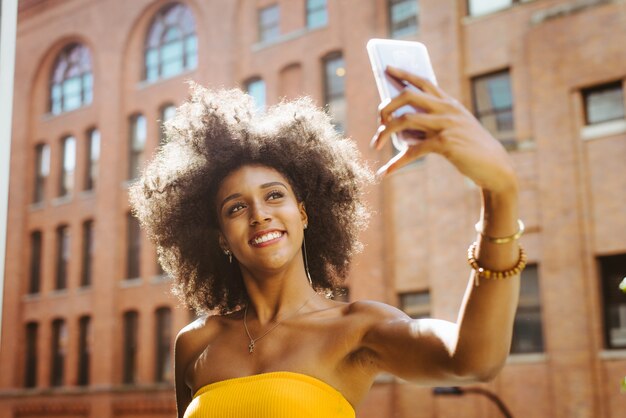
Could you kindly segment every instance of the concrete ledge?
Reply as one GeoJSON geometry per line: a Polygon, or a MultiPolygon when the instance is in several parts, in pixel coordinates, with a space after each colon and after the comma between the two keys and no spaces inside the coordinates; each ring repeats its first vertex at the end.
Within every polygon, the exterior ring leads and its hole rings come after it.
{"type": "Polygon", "coordinates": [[[581,129],[580,136],[583,140],[589,140],[599,138],[626,133],[626,119],[621,119],[623,120],[618,120],[605,122],[597,124],[586,126],[581,129]]]}
{"type": "Polygon", "coordinates": [[[598,353],[598,358],[602,360],[626,360],[626,349],[616,349],[614,350],[603,350],[598,353]]]}
{"type": "Polygon", "coordinates": [[[542,363],[547,362],[548,358],[547,353],[529,353],[527,354],[510,354],[507,358],[506,363],[507,365],[512,364],[523,364],[542,363]]]}

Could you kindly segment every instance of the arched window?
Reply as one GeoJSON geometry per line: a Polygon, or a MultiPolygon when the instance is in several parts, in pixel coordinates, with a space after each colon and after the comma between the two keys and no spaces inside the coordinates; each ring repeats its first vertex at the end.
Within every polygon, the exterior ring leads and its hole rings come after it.
{"type": "Polygon", "coordinates": [[[145,67],[144,78],[148,81],[153,81],[163,78],[171,77],[178,74],[187,69],[197,68],[197,40],[195,22],[192,12],[187,6],[179,3],[174,3],[166,6],[159,11],[154,18],[148,31],[145,43],[145,67]]]}
{"type": "Polygon", "coordinates": [[[83,45],[77,43],[73,43],[65,47],[56,58],[51,77],[50,92],[50,112],[55,115],[67,111],[73,110],[91,103],[93,95],[93,83],[91,59],[91,55],[89,49],[83,45]]]}

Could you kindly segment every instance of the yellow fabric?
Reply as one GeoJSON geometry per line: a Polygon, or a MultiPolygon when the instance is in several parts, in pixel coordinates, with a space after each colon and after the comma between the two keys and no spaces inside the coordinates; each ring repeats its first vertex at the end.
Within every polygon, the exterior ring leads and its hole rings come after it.
{"type": "Polygon", "coordinates": [[[356,417],[354,409],[341,393],[328,384],[316,378],[304,374],[280,371],[260,374],[221,381],[204,386],[197,391],[185,412],[184,418],[352,418],[356,417]]]}

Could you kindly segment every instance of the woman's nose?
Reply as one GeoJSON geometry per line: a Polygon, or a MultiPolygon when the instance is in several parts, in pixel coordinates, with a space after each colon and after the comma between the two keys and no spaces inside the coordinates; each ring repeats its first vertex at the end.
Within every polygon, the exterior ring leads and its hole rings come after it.
{"type": "Polygon", "coordinates": [[[250,225],[257,225],[271,220],[271,217],[264,204],[255,204],[251,206],[250,215],[250,225]]]}

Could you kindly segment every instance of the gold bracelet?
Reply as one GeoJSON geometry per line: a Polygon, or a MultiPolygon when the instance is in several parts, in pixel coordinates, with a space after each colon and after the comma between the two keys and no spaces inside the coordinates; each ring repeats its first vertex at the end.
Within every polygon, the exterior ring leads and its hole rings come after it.
{"type": "Polygon", "coordinates": [[[505,237],[492,237],[488,236],[483,232],[483,228],[482,221],[480,221],[475,225],[476,231],[484,237],[488,242],[496,244],[502,244],[511,242],[520,238],[524,232],[525,228],[524,223],[518,218],[518,230],[515,234],[505,237]]]}
{"type": "Polygon", "coordinates": [[[527,254],[521,245],[519,245],[519,258],[517,264],[511,269],[503,271],[494,271],[486,269],[480,266],[476,260],[475,253],[479,243],[473,242],[468,249],[468,262],[472,269],[476,271],[475,278],[475,285],[479,287],[479,280],[481,276],[488,279],[501,279],[508,278],[521,273],[527,265],[527,254]]]}

